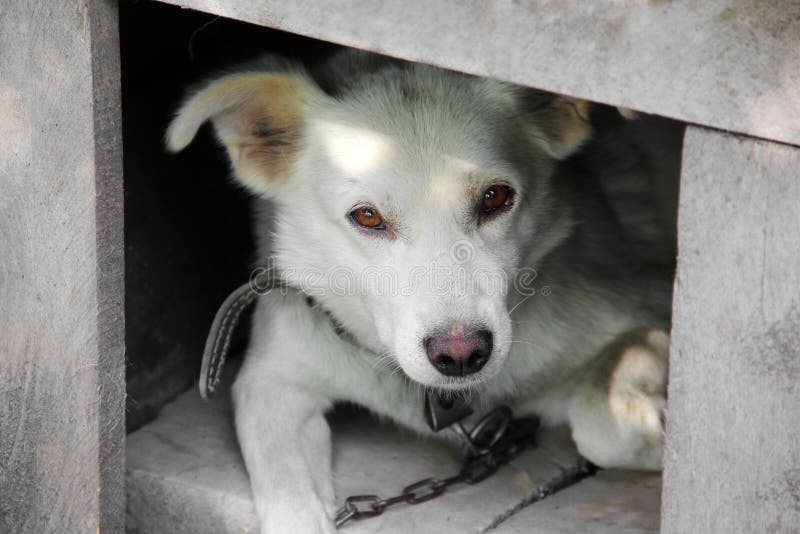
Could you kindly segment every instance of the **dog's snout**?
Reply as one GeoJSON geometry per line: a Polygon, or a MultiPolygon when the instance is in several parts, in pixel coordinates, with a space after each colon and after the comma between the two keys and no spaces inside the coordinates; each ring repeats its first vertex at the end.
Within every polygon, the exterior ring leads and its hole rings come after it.
{"type": "Polygon", "coordinates": [[[492,351],[492,333],[484,329],[478,329],[468,330],[464,325],[456,324],[443,331],[434,334],[424,340],[424,345],[428,358],[435,368],[441,373],[448,376],[463,376],[477,372],[488,362],[492,351]]]}

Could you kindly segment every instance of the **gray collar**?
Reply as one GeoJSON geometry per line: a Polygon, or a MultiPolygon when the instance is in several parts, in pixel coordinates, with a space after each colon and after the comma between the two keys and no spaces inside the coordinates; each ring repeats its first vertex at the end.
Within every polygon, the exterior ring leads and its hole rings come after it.
{"type": "MultiPolygon", "coordinates": [[[[284,289],[289,286],[272,271],[258,271],[247,283],[240,286],[228,295],[217,311],[208,333],[203,353],[199,383],[200,396],[206,400],[214,395],[222,379],[222,374],[230,348],[232,336],[244,311],[250,307],[257,297],[275,289],[284,289]]],[[[311,308],[325,314],[338,336],[357,347],[361,347],[356,338],[328,311],[323,308],[310,296],[306,296],[306,303],[311,308]]]]}

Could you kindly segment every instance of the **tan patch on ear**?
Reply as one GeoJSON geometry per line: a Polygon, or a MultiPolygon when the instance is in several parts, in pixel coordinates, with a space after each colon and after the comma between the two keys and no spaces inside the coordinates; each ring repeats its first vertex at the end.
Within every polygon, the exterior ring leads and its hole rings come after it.
{"type": "Polygon", "coordinates": [[[289,73],[251,73],[233,74],[216,81],[195,95],[183,106],[167,132],[167,144],[171,151],[180,150],[190,142],[203,122],[211,120],[220,141],[227,149],[236,177],[254,191],[261,193],[282,182],[291,172],[296,159],[305,122],[306,107],[316,92],[311,82],[300,75],[289,73]]]}
{"type": "Polygon", "coordinates": [[[623,107],[618,106],[616,109],[620,115],[627,120],[637,119],[639,115],[636,111],[629,108],[623,107]]]}
{"type": "Polygon", "coordinates": [[[543,115],[542,129],[547,136],[552,154],[559,159],[567,156],[580,146],[589,136],[591,129],[589,114],[590,102],[566,97],[556,97],[543,115]]]}
{"type": "Polygon", "coordinates": [[[530,121],[538,139],[545,150],[556,159],[563,159],[577,149],[588,137],[591,131],[589,113],[591,106],[590,102],[574,98],[552,94],[530,89],[526,89],[522,95],[522,103],[523,111],[530,121]]]}
{"type": "Polygon", "coordinates": [[[227,148],[234,170],[238,178],[251,188],[261,192],[265,186],[281,184],[291,172],[296,158],[305,121],[304,110],[309,96],[306,83],[291,75],[272,74],[255,78],[230,80],[228,85],[221,86],[218,90],[238,92],[243,96],[238,104],[216,116],[212,119],[220,139],[227,148]]]}
{"type": "Polygon", "coordinates": [[[241,104],[228,112],[212,119],[220,137],[228,150],[234,170],[242,181],[257,189],[263,186],[262,181],[267,179],[276,184],[284,180],[290,172],[295,161],[304,124],[304,106],[303,89],[294,77],[273,75],[268,78],[255,81],[245,89],[251,93],[241,104]]]}

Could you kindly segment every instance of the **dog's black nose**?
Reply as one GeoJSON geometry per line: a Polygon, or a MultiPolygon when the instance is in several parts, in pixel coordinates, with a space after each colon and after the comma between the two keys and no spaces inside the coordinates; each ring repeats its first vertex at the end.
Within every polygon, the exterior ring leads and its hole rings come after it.
{"type": "Polygon", "coordinates": [[[443,331],[437,333],[425,339],[423,343],[429,360],[438,371],[447,376],[463,376],[477,372],[486,364],[490,357],[492,350],[492,333],[484,329],[467,330],[466,326],[459,324],[455,324],[443,331]]]}

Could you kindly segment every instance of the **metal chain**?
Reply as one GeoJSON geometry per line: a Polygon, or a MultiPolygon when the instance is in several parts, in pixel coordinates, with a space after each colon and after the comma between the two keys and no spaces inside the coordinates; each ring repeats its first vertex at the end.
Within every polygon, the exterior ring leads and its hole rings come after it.
{"type": "Polygon", "coordinates": [[[466,432],[460,422],[456,422],[454,428],[464,442],[467,453],[461,469],[458,473],[447,478],[432,477],[423,479],[405,487],[399,495],[385,499],[375,495],[355,495],[347,498],[344,505],[336,512],[335,523],[337,528],[352,520],[364,519],[380,515],[390,508],[401,504],[416,505],[438,497],[452,486],[458,484],[476,484],[493,475],[498,469],[511,461],[526,449],[535,446],[536,432],[540,423],[535,417],[512,419],[510,409],[504,406],[494,410],[481,419],[470,432],[466,432]]]}

